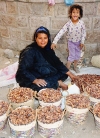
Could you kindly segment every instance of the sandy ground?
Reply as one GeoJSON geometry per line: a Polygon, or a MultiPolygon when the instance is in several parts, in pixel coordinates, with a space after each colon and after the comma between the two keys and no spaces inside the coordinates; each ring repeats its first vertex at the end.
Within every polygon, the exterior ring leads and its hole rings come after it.
{"type": "MultiPolygon", "coordinates": [[[[72,124],[66,119],[66,115],[64,118],[64,122],[61,134],[60,134],[56,137],[54,138],[85,138],[83,137],[88,138],[100,138],[100,130],[97,130],[95,124],[94,118],[92,113],[90,112],[89,112],[87,117],[83,124],[78,125],[74,124],[72,124]]],[[[96,74],[100,75],[100,70],[99,68],[89,67],[84,67],[86,68],[81,68],[81,72],[78,74],[96,74]]],[[[0,88],[0,99],[3,100],[8,101],[7,96],[7,95],[9,91],[9,89],[12,89],[13,88],[13,84],[11,84],[11,85],[3,87],[0,88]]],[[[8,122],[4,130],[0,131],[0,138],[11,138],[10,129],[9,124],[8,126],[8,122]]],[[[38,131],[36,131],[34,138],[42,138],[38,133],[38,131]]],[[[70,82],[70,79],[69,79],[64,82],[67,84],[70,82]]],[[[38,102],[36,100],[35,105],[36,106],[38,106],[38,102]]],[[[2,65],[2,67],[1,68],[6,66],[8,65],[2,65]]],[[[6,59],[4,63],[8,62],[7,61],[6,59]]]]}

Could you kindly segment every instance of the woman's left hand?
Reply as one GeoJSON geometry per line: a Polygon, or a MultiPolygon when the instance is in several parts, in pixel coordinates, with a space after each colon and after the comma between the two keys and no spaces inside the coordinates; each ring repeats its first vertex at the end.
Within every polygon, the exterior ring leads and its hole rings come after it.
{"type": "Polygon", "coordinates": [[[32,82],[35,84],[40,87],[42,86],[43,87],[47,85],[47,82],[43,79],[36,79],[32,82]]]}

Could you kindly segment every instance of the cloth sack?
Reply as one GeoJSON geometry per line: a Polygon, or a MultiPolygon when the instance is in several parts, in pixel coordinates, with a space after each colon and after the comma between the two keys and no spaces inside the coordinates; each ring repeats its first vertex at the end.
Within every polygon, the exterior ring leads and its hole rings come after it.
{"type": "Polygon", "coordinates": [[[96,55],[92,57],[91,62],[94,67],[96,67],[100,68],[100,55],[96,55]]]}

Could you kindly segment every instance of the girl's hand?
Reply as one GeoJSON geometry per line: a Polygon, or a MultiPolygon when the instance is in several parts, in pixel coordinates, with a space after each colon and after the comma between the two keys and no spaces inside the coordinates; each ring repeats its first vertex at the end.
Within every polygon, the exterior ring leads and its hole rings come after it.
{"type": "Polygon", "coordinates": [[[52,43],[51,48],[52,49],[54,50],[56,48],[56,44],[52,43]]]}
{"type": "Polygon", "coordinates": [[[81,50],[84,46],[84,44],[80,44],[80,48],[81,50]]]}
{"type": "Polygon", "coordinates": [[[43,86],[43,87],[47,85],[47,82],[43,79],[36,79],[32,82],[35,84],[40,87],[43,86]]]}

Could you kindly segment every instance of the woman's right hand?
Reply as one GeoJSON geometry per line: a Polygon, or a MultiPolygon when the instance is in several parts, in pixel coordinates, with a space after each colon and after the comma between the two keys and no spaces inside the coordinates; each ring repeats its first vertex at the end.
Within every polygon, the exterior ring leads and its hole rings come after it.
{"type": "Polygon", "coordinates": [[[56,44],[52,43],[51,45],[51,49],[53,49],[53,51],[56,47],[56,44]]]}
{"type": "Polygon", "coordinates": [[[47,85],[47,82],[43,79],[36,79],[32,82],[35,84],[40,87],[43,86],[43,87],[47,85]]]}

